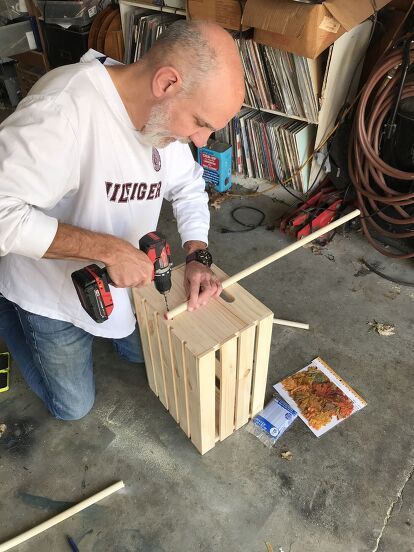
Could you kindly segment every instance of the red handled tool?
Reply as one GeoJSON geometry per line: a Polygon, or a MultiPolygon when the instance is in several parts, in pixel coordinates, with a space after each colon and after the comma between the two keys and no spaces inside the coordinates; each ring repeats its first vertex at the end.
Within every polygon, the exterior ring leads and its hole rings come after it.
{"type": "MultiPolygon", "coordinates": [[[[105,267],[103,269],[94,263],[72,273],[71,277],[81,303],[84,309],[95,322],[101,323],[107,320],[112,312],[114,307],[111,292],[109,286],[112,282],[105,267]]],[[[147,254],[153,265],[153,274],[152,278],[156,288],[163,296],[168,310],[168,306],[166,295],[171,289],[171,271],[172,267],[170,246],[164,237],[159,232],[150,232],[141,238],[139,242],[140,250],[147,254]]]]}
{"type": "MultiPolygon", "coordinates": [[[[285,233],[292,235],[298,240],[327,225],[337,218],[344,206],[344,200],[339,192],[326,180],[321,184],[308,200],[296,207],[294,211],[289,213],[282,218],[280,224],[280,230],[285,233]]],[[[319,239],[325,241],[331,238],[325,235],[319,239]]],[[[330,237],[334,234],[330,232],[330,237]]]]}

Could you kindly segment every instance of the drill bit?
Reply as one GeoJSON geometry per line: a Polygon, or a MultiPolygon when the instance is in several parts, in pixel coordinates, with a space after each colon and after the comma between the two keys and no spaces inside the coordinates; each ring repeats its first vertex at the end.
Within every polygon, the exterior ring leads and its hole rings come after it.
{"type": "Polygon", "coordinates": [[[170,309],[169,308],[167,300],[166,293],[163,293],[165,303],[167,312],[169,312],[170,309]]]}

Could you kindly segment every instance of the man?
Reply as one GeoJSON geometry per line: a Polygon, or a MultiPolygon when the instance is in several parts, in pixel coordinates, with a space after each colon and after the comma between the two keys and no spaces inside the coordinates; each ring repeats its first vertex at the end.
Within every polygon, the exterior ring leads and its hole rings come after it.
{"type": "Polygon", "coordinates": [[[38,82],[12,115],[1,125],[0,136],[0,294],[0,336],[4,337],[29,386],[45,403],[52,414],[59,419],[78,419],[89,411],[95,401],[92,362],[93,336],[112,338],[117,351],[128,360],[142,362],[136,323],[127,288],[149,285],[153,267],[146,255],[137,249],[140,237],[156,228],[163,197],[171,201],[188,261],[185,276],[189,297],[189,310],[196,309],[221,293],[221,286],[205,261],[209,220],[207,201],[200,168],[194,161],[187,143],[191,141],[198,147],[205,145],[211,132],[226,125],[240,107],[244,96],[243,72],[237,50],[229,34],[215,24],[180,21],[170,27],[141,61],[127,66],[105,66],[95,59],[51,71],[38,82]],[[111,288],[115,307],[108,321],[98,325],[82,309],[70,277],[70,273],[92,262],[104,263],[115,286],[111,288]]]}

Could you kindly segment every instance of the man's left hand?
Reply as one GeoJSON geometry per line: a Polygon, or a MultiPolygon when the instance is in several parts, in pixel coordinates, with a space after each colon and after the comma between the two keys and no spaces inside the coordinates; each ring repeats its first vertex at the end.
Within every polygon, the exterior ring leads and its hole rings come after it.
{"type": "Polygon", "coordinates": [[[219,297],[223,289],[220,281],[210,268],[197,261],[192,261],[186,265],[185,274],[185,286],[188,297],[188,311],[192,311],[197,309],[201,306],[206,305],[210,299],[219,297]]]}

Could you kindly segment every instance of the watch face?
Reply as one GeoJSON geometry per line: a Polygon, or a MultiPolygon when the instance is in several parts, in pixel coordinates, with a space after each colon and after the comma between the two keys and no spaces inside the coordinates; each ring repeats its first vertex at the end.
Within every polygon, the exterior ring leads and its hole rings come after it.
{"type": "Polygon", "coordinates": [[[196,252],[196,260],[209,267],[211,266],[212,262],[212,256],[209,251],[205,249],[206,250],[200,250],[196,252]]]}

